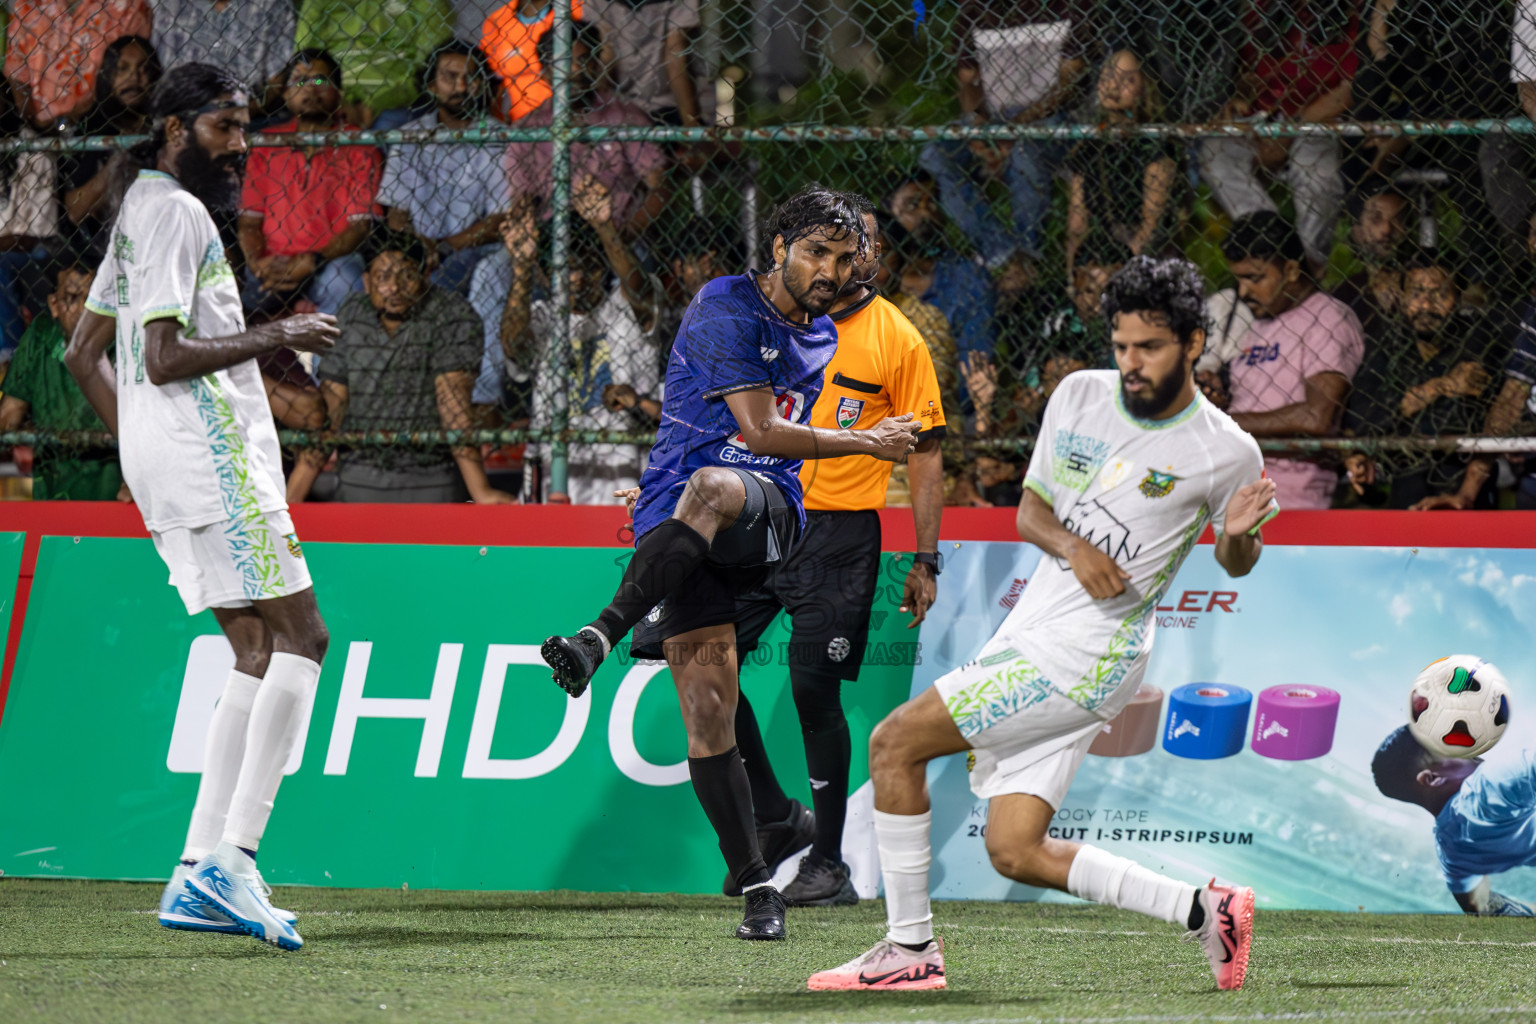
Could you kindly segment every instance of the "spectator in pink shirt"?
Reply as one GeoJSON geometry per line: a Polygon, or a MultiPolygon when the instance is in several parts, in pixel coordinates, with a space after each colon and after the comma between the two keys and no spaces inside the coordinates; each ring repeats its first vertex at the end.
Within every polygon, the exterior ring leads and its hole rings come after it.
{"type": "MultiPolygon", "coordinates": [[[[1319,437],[1335,435],[1353,378],[1364,357],[1364,339],[1358,319],[1348,306],[1318,289],[1307,268],[1306,250],[1292,225],[1275,212],[1261,211],[1236,220],[1223,248],[1238,285],[1240,298],[1256,316],[1238,355],[1230,361],[1231,398],[1228,411],[1240,426],[1256,437],[1319,437]]],[[[1290,458],[1265,457],[1267,474],[1277,484],[1277,497],[1283,509],[1324,509],[1330,506],[1338,473],[1318,463],[1290,458]]]]}

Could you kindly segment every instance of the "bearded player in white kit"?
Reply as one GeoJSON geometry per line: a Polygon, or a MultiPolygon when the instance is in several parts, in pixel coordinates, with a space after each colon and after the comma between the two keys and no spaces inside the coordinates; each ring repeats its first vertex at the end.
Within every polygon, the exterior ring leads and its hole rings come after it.
{"type": "Polygon", "coordinates": [[[317,353],[331,348],[339,334],[332,316],[298,316],[246,330],[236,281],[210,210],[233,210],[238,198],[249,116],[246,89],[233,76],[208,64],[186,64],[169,72],[154,92],[152,138],[130,154],[141,169],[123,198],[110,241],[65,361],[98,414],[118,438],[122,472],[189,614],[211,609],[237,656],[210,722],[201,781],[183,854],[162,897],[158,920],[168,928],[243,933],[291,951],[303,946],[291,913],[274,908],[254,861],[283,771],[315,692],[328,637],[286,505],[278,439],[255,357],[283,346],[317,353]],[[115,338],[115,367],[107,354],[115,338]]]}
{"type": "Polygon", "coordinates": [[[1204,288],[1198,269],[1184,261],[1137,257],[1108,282],[1102,301],[1119,370],[1075,372],[1061,382],[1045,410],[1017,517],[1019,535],[1046,554],[1020,600],[975,660],[947,674],[888,716],[872,734],[870,752],[877,837],[887,904],[888,936],[858,958],[809,978],[811,990],[933,989],[946,987],[942,945],[933,935],[928,883],[930,810],[925,767],[936,757],[972,751],[971,789],[989,802],[986,846],[994,868],[1010,879],[1163,919],[1200,939],[1220,989],[1241,988],[1248,965],[1254,901],[1252,888],[1214,883],[1196,888],[1098,848],[1048,837],[1047,829],[1096,733],[1130,701],[1143,677],[1151,650],[1153,611],[1208,522],[1217,528],[1216,559],[1232,577],[1249,573],[1261,554],[1260,526],[1278,511],[1256,441],[1202,397],[1191,375],[1205,343],[1204,288]]]}

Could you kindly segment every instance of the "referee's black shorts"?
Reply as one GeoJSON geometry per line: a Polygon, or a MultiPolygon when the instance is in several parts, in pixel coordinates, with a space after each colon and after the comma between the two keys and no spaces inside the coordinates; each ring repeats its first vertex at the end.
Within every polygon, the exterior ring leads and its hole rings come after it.
{"type": "Polygon", "coordinates": [[[872,607],[878,586],[881,543],[880,517],[876,511],[808,511],[805,532],[790,557],[777,567],[761,588],[738,599],[736,625],[738,661],[744,665],[781,608],[788,610],[791,618],[791,635],[787,651],[773,653],[772,661],[851,681],[857,678],[866,649],[872,607]]]}
{"type": "Polygon", "coordinates": [[[801,534],[798,519],[779,488],[770,479],[739,467],[727,467],[742,479],[746,494],[744,508],[734,524],[716,534],[705,560],[674,594],[667,597],[635,626],[632,633],[631,656],[636,659],[659,660],[664,658],[663,642],[698,629],[737,621],[739,597],[763,588],[773,569],[791,555],[801,534]]]}

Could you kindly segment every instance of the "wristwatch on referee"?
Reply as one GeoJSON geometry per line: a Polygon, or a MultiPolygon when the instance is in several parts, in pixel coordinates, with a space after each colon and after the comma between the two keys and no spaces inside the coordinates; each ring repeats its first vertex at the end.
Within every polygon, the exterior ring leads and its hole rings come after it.
{"type": "Polygon", "coordinates": [[[918,552],[913,555],[914,564],[924,564],[932,568],[935,578],[943,572],[943,557],[941,552],[934,552],[918,552]]]}

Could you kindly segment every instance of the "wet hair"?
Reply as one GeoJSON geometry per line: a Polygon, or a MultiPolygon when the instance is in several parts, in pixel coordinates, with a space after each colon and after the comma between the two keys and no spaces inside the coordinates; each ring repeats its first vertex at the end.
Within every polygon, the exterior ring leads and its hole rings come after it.
{"type": "Polygon", "coordinates": [[[1405,724],[1389,734],[1378,749],[1371,762],[1371,771],[1378,791],[1388,798],[1418,804],[1421,795],[1416,776],[1435,762],[1433,755],[1418,743],[1405,724]]]}
{"type": "MultiPolygon", "coordinates": [[[[601,31],[596,23],[579,19],[572,22],[572,47],[579,43],[587,48],[590,54],[595,54],[603,45],[601,31]]],[[[540,36],[535,45],[536,57],[541,69],[547,68],[554,61],[555,31],[552,26],[540,36]]]]}
{"type": "Polygon", "coordinates": [[[1208,329],[1205,307],[1205,285],[1199,270],[1193,263],[1179,258],[1158,259],[1144,255],[1131,258],[1107,283],[1100,303],[1106,322],[1112,325],[1119,313],[1151,314],[1149,319],[1167,326],[1183,342],[1188,342],[1194,331],[1208,329]]]}
{"type": "Polygon", "coordinates": [[[132,45],[138,45],[147,55],[146,68],[150,90],[154,89],[163,76],[163,67],[151,40],[142,36],[126,35],[112,40],[106,47],[98,70],[95,91],[95,102],[98,108],[113,98],[113,83],[123,52],[132,45]]]}
{"type": "Polygon", "coordinates": [[[341,89],[343,85],[343,77],[340,63],[327,49],[316,47],[299,49],[285,65],[282,75],[284,87],[287,87],[288,80],[297,66],[301,64],[311,65],[322,60],[332,69],[327,77],[335,88],[341,89]]]}
{"type": "Polygon", "coordinates": [[[419,84],[422,96],[430,99],[431,91],[430,86],[436,77],[441,59],[446,56],[462,56],[466,58],[470,76],[489,82],[497,81],[496,77],[491,71],[488,57],[482,49],[470,43],[451,37],[441,41],[432,49],[419,73],[419,84]]]}
{"type": "Polygon", "coordinates": [[[166,121],[173,116],[186,120],[221,96],[248,93],[248,88],[229,72],[213,65],[194,62],[175,67],[163,77],[154,90],[150,111],[152,118],[150,138],[129,150],[131,158],[141,167],[154,167],[160,151],[166,144],[166,121]]]}
{"type": "Polygon", "coordinates": [[[366,266],[370,267],[379,256],[389,252],[396,252],[415,265],[424,275],[428,272],[430,254],[421,239],[416,235],[382,226],[376,226],[365,238],[360,248],[366,266]]]}
{"type": "Polygon", "coordinates": [[[1293,225],[1276,211],[1259,211],[1236,219],[1222,247],[1223,253],[1230,264],[1248,259],[1256,259],[1279,264],[1294,261],[1306,268],[1306,253],[1300,238],[1293,225]]]}
{"type": "Polygon", "coordinates": [[[872,244],[864,223],[863,214],[848,193],[838,192],[812,182],[778,206],[771,217],[766,234],[769,239],[782,238],[787,251],[796,242],[818,232],[825,232],[830,239],[840,239],[850,234],[854,236],[861,250],[872,244]]]}

